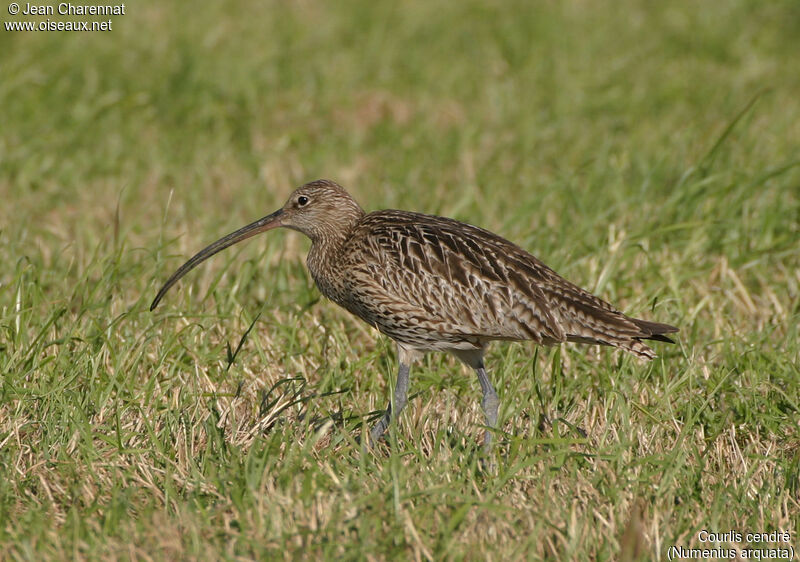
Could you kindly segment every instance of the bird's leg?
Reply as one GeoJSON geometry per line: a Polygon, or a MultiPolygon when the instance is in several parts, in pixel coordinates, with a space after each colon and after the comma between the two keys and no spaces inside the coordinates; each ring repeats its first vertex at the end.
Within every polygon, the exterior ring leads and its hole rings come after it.
{"type": "Polygon", "coordinates": [[[483,395],[481,403],[485,416],[487,428],[484,437],[484,449],[487,453],[490,451],[492,439],[492,432],[497,426],[497,422],[499,402],[498,396],[493,387],[486,373],[482,359],[475,369],[482,389],[483,395]]]}
{"type": "Polygon", "coordinates": [[[389,404],[385,413],[370,431],[370,443],[376,443],[388,427],[392,420],[397,418],[405,405],[407,401],[407,395],[409,380],[410,367],[409,363],[400,362],[396,384],[393,399],[389,404]]]}

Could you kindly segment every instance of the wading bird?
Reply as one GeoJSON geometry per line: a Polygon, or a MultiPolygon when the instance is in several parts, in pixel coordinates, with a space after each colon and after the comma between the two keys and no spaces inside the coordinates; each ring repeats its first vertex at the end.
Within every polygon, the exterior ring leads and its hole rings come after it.
{"type": "MultiPolygon", "coordinates": [[[[152,311],[172,285],[201,262],[233,244],[270,229],[285,227],[301,232],[312,240],[306,264],[322,294],[397,342],[399,368],[393,399],[370,433],[372,443],[378,440],[407,403],[410,364],[428,351],[448,351],[476,372],[483,393],[482,402],[487,428],[496,428],[499,399],[486,373],[482,356],[491,340],[530,341],[545,345],[574,342],[615,346],[647,360],[656,356],[643,339],[674,343],[665,334],[679,331],[674,326],[629,317],[595,296],[566,280],[525,250],[491,232],[452,219],[398,210],[386,210],[366,213],[340,185],[328,180],[316,180],[295,190],[281,209],[228,235],[200,251],[176,271],[161,288],[150,307],[152,311]]],[[[488,451],[492,438],[491,429],[485,430],[484,446],[488,451]]]]}

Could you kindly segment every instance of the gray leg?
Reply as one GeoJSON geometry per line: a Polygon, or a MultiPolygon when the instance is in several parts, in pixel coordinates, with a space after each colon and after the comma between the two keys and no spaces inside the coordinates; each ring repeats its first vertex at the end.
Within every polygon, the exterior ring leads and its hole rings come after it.
{"type": "Polygon", "coordinates": [[[497,422],[499,402],[498,396],[495,391],[487,375],[482,360],[475,369],[483,392],[483,396],[481,404],[485,414],[486,424],[490,429],[486,429],[484,437],[484,451],[489,452],[493,435],[491,430],[497,428],[497,422]]]}
{"type": "Polygon", "coordinates": [[[492,431],[497,428],[497,423],[499,403],[498,396],[493,387],[486,373],[483,361],[483,355],[486,347],[480,347],[480,348],[467,350],[455,349],[449,350],[465,364],[472,368],[476,371],[483,394],[481,403],[485,416],[485,424],[487,428],[484,435],[484,452],[490,453],[492,439],[493,435],[492,431]]]}
{"type": "Polygon", "coordinates": [[[409,379],[410,364],[400,362],[393,400],[389,404],[383,417],[375,424],[370,433],[370,442],[375,443],[379,440],[393,419],[397,418],[405,405],[407,401],[407,395],[409,379]],[[393,413],[393,405],[394,407],[394,416],[393,413]]]}

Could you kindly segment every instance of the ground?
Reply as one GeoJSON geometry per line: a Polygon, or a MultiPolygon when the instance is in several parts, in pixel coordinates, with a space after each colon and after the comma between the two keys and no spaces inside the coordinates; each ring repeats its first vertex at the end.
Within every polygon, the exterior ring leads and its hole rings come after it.
{"type": "MultiPolygon", "coordinates": [[[[800,544],[800,401],[798,325],[800,302],[800,10],[796,2],[622,2],[610,7],[592,2],[268,2],[168,3],[143,0],[112,17],[109,32],[0,32],[0,414],[0,552],[9,559],[527,559],[666,559],[672,547],[776,550],[800,544]],[[512,343],[492,346],[486,362],[502,402],[494,473],[482,469],[480,390],[474,375],[448,357],[432,354],[412,370],[410,403],[386,442],[369,454],[357,442],[362,430],[386,405],[397,364],[392,342],[320,297],[303,263],[309,243],[295,232],[272,232],[218,255],[182,280],[153,314],[147,309],[160,284],[195,250],[280,206],[294,186],[322,177],[339,181],[368,209],[399,208],[450,216],[490,229],[528,249],[564,276],[638,317],[678,325],[676,345],[655,343],[659,357],[648,364],[614,350],[571,344],[552,349],[512,343]],[[789,543],[747,535],[788,530],[789,543]]],[[[73,21],[84,16],[11,16],[4,5],[0,25],[10,21],[73,21]]]]}

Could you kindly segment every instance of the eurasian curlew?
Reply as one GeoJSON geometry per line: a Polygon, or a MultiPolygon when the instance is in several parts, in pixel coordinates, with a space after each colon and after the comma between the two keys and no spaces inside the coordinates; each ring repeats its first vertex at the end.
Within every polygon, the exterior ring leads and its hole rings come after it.
{"type": "MultiPolygon", "coordinates": [[[[399,368],[393,399],[370,433],[371,442],[377,441],[406,404],[410,364],[427,351],[448,351],[476,371],[483,393],[482,404],[488,428],[496,428],[499,399],[486,373],[482,356],[491,340],[530,341],[546,345],[570,342],[601,344],[620,348],[648,360],[656,355],[643,339],[674,343],[665,334],[679,331],[674,326],[628,317],[604,301],[570,283],[525,250],[491,232],[452,219],[398,210],[386,210],[366,213],[344,189],[332,181],[320,180],[299,187],[279,210],[224,237],[199,252],[176,271],[161,288],[150,307],[152,311],[172,285],[202,261],[237,242],[273,228],[286,227],[307,235],[312,241],[307,260],[308,268],[322,294],[397,342],[399,368]]],[[[486,429],[483,445],[488,449],[492,439],[492,430],[486,429]]]]}

